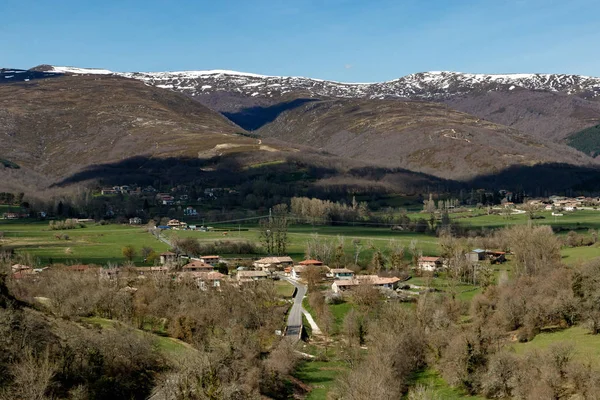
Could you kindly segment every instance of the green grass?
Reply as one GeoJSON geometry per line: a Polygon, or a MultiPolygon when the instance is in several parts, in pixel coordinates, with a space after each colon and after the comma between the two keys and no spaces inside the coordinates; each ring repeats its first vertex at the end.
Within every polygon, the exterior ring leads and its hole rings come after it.
{"type": "Polygon", "coordinates": [[[9,223],[0,222],[0,231],[4,232],[4,245],[15,247],[17,251],[29,253],[39,258],[42,264],[51,262],[58,263],[80,263],[104,265],[109,262],[118,263],[123,263],[125,260],[122,254],[122,246],[131,245],[135,247],[138,253],[134,260],[137,265],[144,265],[143,260],[139,252],[143,246],[148,246],[158,252],[167,251],[169,246],[157,240],[142,228],[125,225],[103,225],[87,224],[86,228],[82,228],[60,231],[50,231],[47,222],[34,222],[24,223],[19,220],[9,223]],[[67,234],[70,240],[59,240],[54,237],[58,234],[67,234]]]}
{"type": "MultiPolygon", "coordinates": [[[[556,217],[551,215],[551,211],[539,212],[536,214],[545,218],[532,221],[536,224],[543,225],[559,226],[568,229],[579,229],[584,228],[600,229],[600,210],[580,210],[573,212],[564,212],[562,217],[556,217]]],[[[455,219],[459,224],[476,227],[481,227],[496,228],[520,224],[526,224],[529,220],[527,214],[520,214],[518,215],[512,215],[507,220],[504,216],[498,215],[482,215],[469,218],[465,218],[455,219]]]]}
{"type": "Polygon", "coordinates": [[[306,397],[305,400],[327,400],[328,393],[333,387],[338,376],[348,369],[342,361],[302,361],[294,374],[294,376],[306,384],[311,386],[312,389],[306,397]]]}
{"type": "Polygon", "coordinates": [[[562,261],[566,264],[572,265],[582,263],[600,257],[600,247],[597,245],[590,246],[586,246],[570,248],[571,247],[566,247],[561,250],[562,257],[562,261]]]}
{"type": "MultiPolygon", "coordinates": [[[[366,262],[372,258],[373,250],[369,249],[371,243],[384,251],[389,247],[390,241],[394,240],[408,247],[412,240],[416,240],[424,255],[435,255],[439,254],[438,240],[435,236],[410,232],[397,232],[387,228],[351,226],[324,226],[294,225],[289,228],[288,234],[290,241],[288,248],[288,253],[295,261],[302,261],[305,257],[306,242],[315,234],[322,240],[336,240],[341,237],[344,241],[344,251],[348,256],[352,256],[354,251],[352,240],[357,239],[361,241],[362,248],[360,260],[366,262]]],[[[253,242],[259,242],[259,229],[255,226],[245,226],[249,230],[238,232],[237,226],[230,226],[226,236],[223,231],[215,232],[183,231],[166,231],[166,236],[175,235],[182,237],[192,237],[204,241],[227,240],[247,240],[253,242]]],[[[406,258],[409,259],[410,255],[406,251],[406,258]]],[[[221,229],[228,226],[217,226],[221,229]]]]}
{"type": "Polygon", "coordinates": [[[329,307],[334,319],[333,334],[338,334],[342,331],[343,323],[344,319],[348,312],[354,308],[353,304],[349,302],[345,302],[340,304],[335,304],[329,305],[329,307]]]}
{"type": "Polygon", "coordinates": [[[600,368],[600,335],[592,335],[585,328],[578,326],[552,332],[544,332],[537,335],[532,341],[524,343],[516,343],[512,345],[517,354],[525,354],[530,351],[547,349],[551,345],[560,342],[571,344],[574,346],[575,354],[575,359],[584,362],[589,362],[597,368],[600,368]]]}
{"type": "Polygon", "coordinates": [[[434,370],[430,369],[427,369],[414,374],[411,384],[411,389],[417,385],[422,385],[432,389],[434,393],[442,399],[447,400],[460,400],[464,399],[479,400],[483,400],[485,397],[466,395],[462,390],[449,386],[443,378],[434,370]]]}
{"type": "Polygon", "coordinates": [[[295,288],[293,285],[288,282],[284,280],[280,280],[278,281],[274,281],[275,288],[278,295],[285,298],[292,298],[295,288]]]}

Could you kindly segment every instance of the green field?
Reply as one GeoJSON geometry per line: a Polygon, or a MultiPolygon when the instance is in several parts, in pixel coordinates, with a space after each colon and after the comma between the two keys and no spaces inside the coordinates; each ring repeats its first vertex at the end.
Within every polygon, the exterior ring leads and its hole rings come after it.
{"type": "Polygon", "coordinates": [[[426,369],[415,374],[411,383],[411,390],[414,390],[414,387],[418,385],[424,386],[431,390],[439,399],[448,400],[462,400],[466,399],[477,400],[483,400],[485,397],[475,396],[471,396],[458,389],[449,386],[443,378],[435,371],[431,369],[426,369]]]}
{"type": "MultiPolygon", "coordinates": [[[[395,232],[388,228],[351,226],[318,226],[294,225],[289,228],[288,233],[290,241],[288,248],[288,253],[294,260],[299,261],[304,259],[306,244],[315,234],[322,240],[336,240],[343,237],[345,253],[349,255],[353,254],[353,240],[360,240],[362,248],[360,260],[366,261],[371,259],[373,251],[369,248],[371,244],[385,251],[393,239],[408,248],[412,240],[416,240],[424,255],[437,255],[439,251],[437,238],[432,235],[410,232],[395,232]]],[[[213,231],[209,232],[191,231],[165,231],[166,236],[190,237],[209,242],[217,240],[246,240],[254,242],[259,242],[259,230],[257,226],[245,227],[246,231],[238,231],[236,226],[227,231],[213,231]]],[[[406,258],[410,257],[407,251],[406,258]]],[[[228,227],[218,227],[222,229],[228,227]]]]}
{"type": "Polygon", "coordinates": [[[139,253],[142,246],[147,246],[158,252],[167,251],[169,246],[159,241],[139,227],[133,227],[126,225],[103,225],[89,224],[84,228],[56,231],[49,230],[47,222],[35,222],[25,223],[18,221],[0,221],[0,232],[4,232],[4,238],[0,244],[16,248],[18,252],[25,252],[39,258],[42,265],[50,262],[59,263],[80,263],[104,265],[109,262],[118,263],[123,263],[125,259],[122,254],[122,246],[133,245],[139,254],[133,260],[136,264],[143,265],[143,260],[139,253]],[[54,236],[58,234],[65,234],[69,236],[69,240],[59,240],[54,236]]]}
{"type": "MultiPolygon", "coordinates": [[[[558,226],[568,229],[580,229],[585,228],[600,229],[600,210],[579,210],[574,212],[564,212],[562,216],[552,216],[552,211],[545,211],[536,213],[536,215],[545,217],[542,219],[537,219],[533,221],[536,224],[558,226]]],[[[454,220],[461,224],[474,227],[480,227],[495,228],[519,224],[526,224],[529,220],[527,214],[512,215],[507,219],[504,215],[482,215],[469,218],[458,218],[454,220]]],[[[456,214],[454,216],[465,215],[463,214],[456,214]]]]}
{"type": "Polygon", "coordinates": [[[303,361],[296,370],[294,376],[312,388],[305,400],[327,400],[329,392],[334,385],[336,380],[341,373],[348,369],[346,364],[340,361],[303,361]]]}
{"type": "Polygon", "coordinates": [[[572,248],[566,247],[561,250],[562,257],[562,261],[566,264],[570,265],[574,265],[582,263],[600,257],[600,247],[596,244],[597,245],[590,246],[574,247],[572,248]]]}
{"type": "Polygon", "coordinates": [[[516,343],[512,346],[515,350],[517,354],[525,354],[530,351],[547,349],[551,345],[561,342],[573,345],[575,353],[575,359],[585,363],[589,362],[597,368],[600,368],[600,335],[592,335],[584,328],[579,326],[575,326],[570,328],[553,332],[543,332],[535,336],[532,341],[524,343],[516,343]]]}
{"type": "Polygon", "coordinates": [[[278,295],[284,298],[292,298],[295,288],[292,284],[285,280],[277,280],[279,281],[274,281],[275,288],[278,295]]]}

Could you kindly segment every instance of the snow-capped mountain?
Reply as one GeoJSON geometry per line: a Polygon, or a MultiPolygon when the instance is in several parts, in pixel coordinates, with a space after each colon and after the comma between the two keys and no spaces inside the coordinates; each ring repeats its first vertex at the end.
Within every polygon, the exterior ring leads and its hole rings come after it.
{"type": "Polygon", "coordinates": [[[238,93],[245,96],[277,97],[290,92],[301,92],[305,95],[350,98],[408,98],[430,100],[438,100],[472,92],[509,91],[523,89],[540,91],[561,92],[567,94],[576,94],[586,98],[600,97],[600,78],[576,75],[554,74],[478,74],[438,71],[412,74],[391,81],[376,83],[346,83],[299,77],[270,76],[222,70],[165,72],[143,72],[123,73],[100,69],[89,69],[70,67],[50,67],[45,71],[66,74],[112,74],[140,80],[148,84],[162,88],[170,89],[194,96],[223,91],[231,93],[238,93]]]}

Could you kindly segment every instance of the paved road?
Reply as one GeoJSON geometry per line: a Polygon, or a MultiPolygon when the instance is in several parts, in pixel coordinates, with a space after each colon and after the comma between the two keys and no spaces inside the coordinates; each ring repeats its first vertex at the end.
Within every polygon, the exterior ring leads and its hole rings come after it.
{"type": "Polygon", "coordinates": [[[288,316],[287,328],[286,332],[286,336],[291,337],[299,338],[301,333],[302,325],[302,301],[307,291],[307,287],[293,280],[285,278],[286,280],[296,287],[297,290],[294,298],[294,302],[288,316]]]}

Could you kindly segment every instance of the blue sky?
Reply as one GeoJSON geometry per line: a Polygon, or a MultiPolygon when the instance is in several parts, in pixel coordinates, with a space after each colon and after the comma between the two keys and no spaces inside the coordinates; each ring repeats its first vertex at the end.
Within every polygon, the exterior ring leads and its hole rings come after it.
{"type": "Polygon", "coordinates": [[[570,73],[600,76],[600,30],[598,23],[600,0],[278,0],[105,0],[101,1],[61,0],[2,0],[0,11],[0,67],[28,68],[42,63],[86,67],[99,67],[120,71],[145,71],[227,69],[273,75],[293,75],[353,82],[387,81],[411,73],[432,70],[492,73],[530,72],[570,73]]]}

